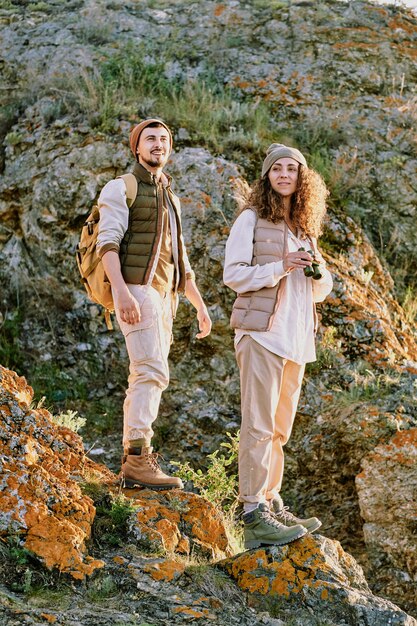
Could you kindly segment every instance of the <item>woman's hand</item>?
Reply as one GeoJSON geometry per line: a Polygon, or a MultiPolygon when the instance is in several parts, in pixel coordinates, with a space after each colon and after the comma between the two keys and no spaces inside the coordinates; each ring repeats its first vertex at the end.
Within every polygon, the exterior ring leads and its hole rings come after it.
{"type": "Polygon", "coordinates": [[[286,255],[283,260],[283,266],[285,271],[291,271],[295,269],[303,269],[308,266],[312,266],[312,257],[308,252],[304,251],[298,251],[294,252],[291,252],[286,255]]]}
{"type": "Polygon", "coordinates": [[[119,313],[121,320],[129,324],[135,324],[139,322],[141,318],[140,308],[137,301],[126,287],[120,289],[120,291],[114,291],[115,307],[119,313]]]}

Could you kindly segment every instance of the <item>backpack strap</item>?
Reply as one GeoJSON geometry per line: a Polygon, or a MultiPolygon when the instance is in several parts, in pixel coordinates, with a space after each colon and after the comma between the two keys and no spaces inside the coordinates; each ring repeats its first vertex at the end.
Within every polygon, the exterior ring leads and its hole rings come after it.
{"type": "Polygon", "coordinates": [[[113,326],[111,318],[111,312],[109,309],[105,309],[104,316],[105,322],[108,330],[113,330],[113,326]]]}
{"type": "Polygon", "coordinates": [[[138,185],[136,177],[132,173],[128,173],[120,176],[124,181],[126,186],[126,194],[127,204],[130,209],[131,204],[132,205],[136,198],[137,194],[138,185]]]}

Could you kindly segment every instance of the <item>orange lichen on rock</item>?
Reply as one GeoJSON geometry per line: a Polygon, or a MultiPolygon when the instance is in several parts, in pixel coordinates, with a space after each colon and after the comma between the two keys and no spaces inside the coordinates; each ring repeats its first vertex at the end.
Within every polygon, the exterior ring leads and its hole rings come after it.
{"type": "Polygon", "coordinates": [[[205,547],[212,553],[213,558],[220,558],[230,550],[222,516],[219,510],[214,506],[199,496],[192,494],[186,494],[188,509],[182,515],[182,519],[189,525],[191,534],[196,542],[205,547]]]}
{"type": "Polygon", "coordinates": [[[156,547],[168,552],[173,552],[183,554],[189,554],[192,548],[196,547],[212,558],[223,558],[231,553],[230,547],[221,513],[210,503],[198,495],[177,490],[156,493],[150,490],[135,492],[125,491],[137,508],[136,521],[132,529],[133,535],[140,541],[150,542],[156,547]]]}
{"type": "Polygon", "coordinates": [[[244,590],[253,593],[257,592],[263,595],[267,594],[270,589],[270,582],[268,577],[266,576],[259,575],[259,573],[247,572],[243,572],[239,580],[239,586],[244,590]]]}
{"type": "Polygon", "coordinates": [[[48,622],[52,624],[54,624],[57,620],[58,619],[56,615],[45,613],[41,613],[40,617],[44,619],[48,622]]]}
{"type": "Polygon", "coordinates": [[[226,10],[226,6],[223,4],[216,4],[215,8],[214,9],[214,15],[217,17],[221,16],[224,12],[226,10]]]}
{"type": "Polygon", "coordinates": [[[29,404],[33,397],[33,391],[24,378],[0,366],[0,452],[2,460],[0,507],[3,513],[0,528],[0,534],[4,537],[11,535],[20,537],[22,546],[33,553],[50,569],[54,568],[80,579],[103,566],[103,562],[89,557],[86,553],[85,541],[91,536],[91,528],[95,515],[95,508],[90,498],[82,493],[77,480],[93,476],[100,480],[111,481],[116,477],[108,470],[95,464],[85,456],[82,440],[75,432],[54,425],[49,412],[44,409],[31,409],[29,404]]]}
{"type": "Polygon", "coordinates": [[[177,614],[181,613],[185,615],[195,619],[202,618],[208,618],[209,616],[209,611],[208,609],[196,610],[191,607],[185,606],[174,607],[173,612],[177,614]]]}
{"type": "Polygon", "coordinates": [[[164,547],[167,551],[171,552],[175,551],[181,539],[181,534],[176,523],[168,519],[159,519],[155,526],[156,529],[160,534],[163,538],[164,543],[164,547]]]}
{"type": "Polygon", "coordinates": [[[143,570],[151,576],[155,580],[160,581],[171,582],[175,580],[180,577],[183,573],[185,569],[185,564],[180,563],[171,559],[150,563],[144,566],[143,570]]]}
{"type": "Polygon", "coordinates": [[[283,547],[271,546],[270,548],[247,552],[225,560],[219,563],[237,582],[240,588],[257,596],[263,596],[288,598],[299,595],[307,588],[313,593],[324,595],[328,598],[330,589],[349,585],[349,580],[345,573],[346,568],[354,569],[355,560],[344,552],[339,542],[328,540],[319,536],[307,535],[301,539],[283,547]]]}
{"type": "Polygon", "coordinates": [[[24,377],[20,377],[14,372],[5,368],[0,365],[0,373],[1,387],[12,395],[19,403],[22,402],[28,406],[33,399],[34,392],[32,387],[28,385],[27,381],[24,377]]]}
{"type": "Polygon", "coordinates": [[[124,557],[120,556],[116,556],[111,560],[117,565],[124,565],[127,563],[127,559],[124,557]]]}
{"type": "Polygon", "coordinates": [[[326,302],[333,312],[334,318],[340,320],[343,340],[349,344],[349,349],[354,351],[356,355],[363,355],[367,362],[380,367],[389,364],[394,367],[398,363],[403,369],[405,360],[411,372],[417,361],[417,344],[404,316],[404,313],[390,292],[390,277],[386,275],[368,240],[363,235],[360,247],[361,256],[359,261],[357,248],[361,235],[352,231],[352,247],[349,254],[334,255],[330,261],[333,270],[341,280],[335,281],[333,290],[326,302]],[[370,280],[364,283],[363,267],[371,268],[372,275],[370,280]]]}
{"type": "Polygon", "coordinates": [[[176,547],[175,551],[179,554],[183,554],[187,555],[190,554],[190,542],[188,538],[189,537],[182,536],[181,537],[176,547]]]}
{"type": "Polygon", "coordinates": [[[405,446],[410,446],[410,451],[414,450],[414,453],[417,453],[417,428],[412,428],[405,431],[399,431],[392,437],[391,441],[391,445],[399,448],[405,446]]]}

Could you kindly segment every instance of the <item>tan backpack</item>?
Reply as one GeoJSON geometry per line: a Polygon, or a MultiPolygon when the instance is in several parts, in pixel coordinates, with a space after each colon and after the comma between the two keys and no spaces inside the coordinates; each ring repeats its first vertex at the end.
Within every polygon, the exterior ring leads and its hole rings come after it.
{"type": "MultiPolygon", "coordinates": [[[[99,227],[99,223],[100,215],[98,206],[95,204],[92,210],[83,226],[80,239],[76,249],[76,255],[77,263],[81,276],[81,280],[87,292],[89,298],[94,302],[101,305],[105,308],[105,317],[108,329],[112,328],[110,317],[110,313],[114,311],[114,305],[110,283],[105,273],[101,259],[98,254],[96,245],[99,227]]],[[[129,208],[136,199],[137,191],[137,180],[133,174],[126,174],[119,177],[124,180],[126,187],[126,194],[127,204],[129,208]]]]}

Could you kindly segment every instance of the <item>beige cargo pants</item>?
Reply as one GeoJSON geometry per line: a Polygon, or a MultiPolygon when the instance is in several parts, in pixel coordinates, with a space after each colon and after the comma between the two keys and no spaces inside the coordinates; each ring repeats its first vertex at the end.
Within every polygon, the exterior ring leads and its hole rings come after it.
{"type": "Polygon", "coordinates": [[[237,361],[240,371],[242,420],[239,449],[239,497],[242,502],[253,503],[267,502],[275,497],[281,488],[284,468],[284,457],[283,448],[290,436],[299,399],[305,366],[300,365],[276,355],[263,347],[247,334],[237,343],[236,350],[237,361]]]}
{"type": "Polygon", "coordinates": [[[154,287],[128,284],[129,290],[139,303],[141,315],[140,322],[133,325],[123,322],[116,313],[117,319],[124,336],[129,357],[129,369],[128,386],[124,403],[123,446],[128,447],[128,441],[144,438],[150,442],[153,435],[152,425],[157,417],[162,393],[169,383],[168,358],[172,335],[172,299],[170,293],[162,297],[154,287]]]}

